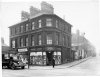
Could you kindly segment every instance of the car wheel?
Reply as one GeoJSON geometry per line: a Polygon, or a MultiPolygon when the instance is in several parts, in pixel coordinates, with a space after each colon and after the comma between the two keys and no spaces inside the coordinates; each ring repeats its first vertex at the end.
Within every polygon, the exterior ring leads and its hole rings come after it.
{"type": "Polygon", "coordinates": [[[13,69],[15,69],[15,65],[13,63],[11,66],[11,69],[15,70],[13,69]]]}
{"type": "Polygon", "coordinates": [[[25,67],[26,66],[22,66],[21,69],[24,69],[25,67]]]}
{"type": "Polygon", "coordinates": [[[11,68],[8,64],[7,68],[10,69],[11,68]]]}

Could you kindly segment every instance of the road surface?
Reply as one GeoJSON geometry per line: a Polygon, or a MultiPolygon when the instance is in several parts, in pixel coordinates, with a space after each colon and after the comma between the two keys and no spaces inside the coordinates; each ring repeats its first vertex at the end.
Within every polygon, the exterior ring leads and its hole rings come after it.
{"type": "Polygon", "coordinates": [[[26,77],[41,76],[96,76],[100,75],[100,56],[98,57],[93,57],[77,65],[70,67],[65,67],[68,65],[66,64],[58,66],[57,66],[54,68],[51,67],[53,66],[44,66],[40,67],[38,66],[33,66],[32,68],[28,69],[23,69],[25,70],[19,69],[14,70],[8,69],[3,69],[2,72],[2,77],[26,77]]]}

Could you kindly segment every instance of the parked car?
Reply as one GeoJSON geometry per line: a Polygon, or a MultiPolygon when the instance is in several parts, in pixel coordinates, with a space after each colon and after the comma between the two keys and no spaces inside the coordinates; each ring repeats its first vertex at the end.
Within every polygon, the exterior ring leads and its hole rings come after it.
{"type": "Polygon", "coordinates": [[[12,57],[9,59],[2,59],[2,68],[5,66],[12,69],[16,69],[17,67],[21,67],[21,69],[24,69],[26,65],[26,64],[21,61],[22,60],[14,59],[12,57]]]}

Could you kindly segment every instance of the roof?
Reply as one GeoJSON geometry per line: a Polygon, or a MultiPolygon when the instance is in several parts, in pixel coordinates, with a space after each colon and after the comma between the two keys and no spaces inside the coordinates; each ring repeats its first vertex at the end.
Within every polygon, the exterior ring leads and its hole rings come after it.
{"type": "Polygon", "coordinates": [[[40,16],[45,15],[51,15],[55,16],[59,18],[68,24],[72,27],[72,25],[67,22],[66,21],[55,14],[50,14],[42,12],[43,13],[38,13],[37,15],[33,16],[28,19],[22,21],[11,26],[9,28],[19,24],[27,21],[30,19],[33,19],[40,16]]]}

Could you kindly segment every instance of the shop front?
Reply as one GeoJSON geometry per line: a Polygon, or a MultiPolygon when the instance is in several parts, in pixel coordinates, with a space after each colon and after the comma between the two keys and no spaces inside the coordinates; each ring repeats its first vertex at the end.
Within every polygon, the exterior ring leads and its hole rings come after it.
{"type": "Polygon", "coordinates": [[[30,64],[33,65],[52,65],[52,59],[54,58],[55,59],[55,63],[56,65],[61,64],[61,49],[57,51],[57,49],[53,47],[45,47],[44,49],[42,48],[33,48],[29,50],[31,50],[30,55],[30,64]]]}
{"type": "Polygon", "coordinates": [[[33,65],[46,65],[46,54],[47,53],[43,52],[43,48],[31,48],[30,51],[31,51],[30,54],[30,64],[33,65]]]}
{"type": "Polygon", "coordinates": [[[28,49],[26,48],[21,48],[23,49],[18,49],[18,55],[17,53],[18,57],[16,57],[20,60],[21,60],[26,63],[28,62],[28,49]]]}

